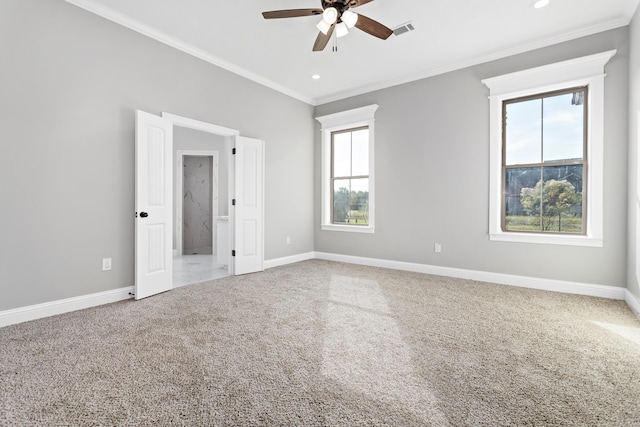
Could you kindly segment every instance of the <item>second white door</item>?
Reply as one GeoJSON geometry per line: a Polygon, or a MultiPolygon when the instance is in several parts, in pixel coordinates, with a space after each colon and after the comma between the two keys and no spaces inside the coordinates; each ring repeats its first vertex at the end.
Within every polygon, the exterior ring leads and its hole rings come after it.
{"type": "Polygon", "coordinates": [[[264,227],[263,223],[264,213],[264,141],[245,137],[237,136],[235,142],[234,169],[235,191],[234,234],[234,274],[238,275],[256,272],[264,270],[264,227]]]}

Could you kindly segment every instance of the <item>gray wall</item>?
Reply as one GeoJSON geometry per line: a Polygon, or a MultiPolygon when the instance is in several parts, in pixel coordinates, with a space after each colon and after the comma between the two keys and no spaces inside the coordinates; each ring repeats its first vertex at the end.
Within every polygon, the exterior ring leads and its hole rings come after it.
{"type": "Polygon", "coordinates": [[[134,284],[134,112],[137,108],[157,115],[164,111],[239,130],[242,135],[265,139],[265,200],[266,260],[313,251],[313,107],[201,61],[60,0],[1,0],[0,11],[0,127],[3,131],[0,169],[0,310],[9,309],[120,288],[134,284]],[[113,271],[101,272],[101,258],[113,257],[113,271]],[[286,236],[292,236],[292,245],[286,245],[286,236]]]}
{"type": "Polygon", "coordinates": [[[634,295],[640,298],[640,261],[638,260],[640,248],[640,230],[638,226],[640,222],[640,178],[640,100],[640,9],[639,7],[630,26],[630,57],[629,92],[630,96],[629,103],[629,234],[629,245],[627,287],[634,295]]]}
{"type": "MultiPolygon", "coordinates": [[[[628,70],[628,28],[623,28],[469,68],[315,107],[315,115],[320,116],[375,103],[379,105],[375,124],[376,234],[341,233],[321,230],[318,216],[315,222],[315,251],[450,267],[616,286],[624,286],[626,282],[627,164],[628,118],[627,110],[628,70]],[[488,241],[489,157],[489,113],[488,90],[480,81],[485,78],[611,49],[619,50],[606,69],[604,189],[605,201],[604,248],[592,248],[488,241]],[[442,243],[443,253],[433,253],[434,241],[442,243]]],[[[315,145],[316,183],[315,187],[316,215],[320,210],[320,125],[316,123],[315,145]]]]}

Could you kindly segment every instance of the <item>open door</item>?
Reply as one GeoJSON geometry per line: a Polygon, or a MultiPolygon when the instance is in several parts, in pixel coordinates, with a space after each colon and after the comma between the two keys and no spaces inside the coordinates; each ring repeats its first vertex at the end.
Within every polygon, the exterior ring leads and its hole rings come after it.
{"type": "Polygon", "coordinates": [[[235,145],[234,167],[235,183],[234,254],[233,260],[234,264],[233,274],[238,275],[256,272],[264,270],[264,229],[263,225],[264,211],[264,141],[245,137],[235,136],[235,145]]]}
{"type": "Polygon", "coordinates": [[[135,299],[139,299],[172,289],[172,198],[173,194],[172,179],[173,126],[168,120],[142,111],[136,110],[135,152],[135,208],[136,212],[135,235],[135,299]]]}

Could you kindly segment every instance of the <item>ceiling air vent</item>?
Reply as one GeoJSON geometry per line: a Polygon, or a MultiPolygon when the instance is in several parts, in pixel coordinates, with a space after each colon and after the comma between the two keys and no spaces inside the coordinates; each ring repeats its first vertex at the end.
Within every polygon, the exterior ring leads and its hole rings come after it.
{"type": "Polygon", "coordinates": [[[416,30],[415,29],[411,22],[408,22],[397,27],[392,30],[395,36],[398,36],[414,30],[416,30]]]}

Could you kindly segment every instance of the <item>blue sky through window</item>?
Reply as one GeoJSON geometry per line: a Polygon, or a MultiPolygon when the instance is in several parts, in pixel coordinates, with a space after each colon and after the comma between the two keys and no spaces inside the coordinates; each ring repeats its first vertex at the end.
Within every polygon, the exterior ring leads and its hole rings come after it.
{"type": "Polygon", "coordinates": [[[515,165],[567,160],[583,158],[584,106],[572,104],[573,92],[544,98],[506,104],[507,125],[506,130],[506,144],[505,157],[506,165],[515,165]]]}

